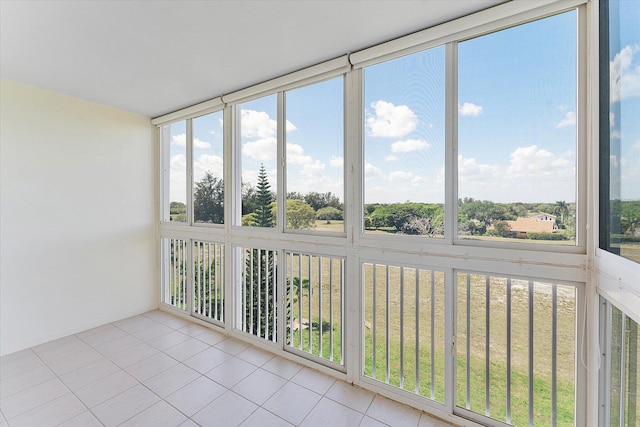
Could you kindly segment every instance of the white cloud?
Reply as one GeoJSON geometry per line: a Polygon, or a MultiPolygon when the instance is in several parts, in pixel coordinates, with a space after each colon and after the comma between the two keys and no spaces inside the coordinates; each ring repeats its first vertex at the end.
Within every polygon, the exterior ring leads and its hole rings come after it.
{"type": "Polygon", "coordinates": [[[621,139],[621,132],[619,130],[615,130],[610,133],[610,138],[613,139],[621,139]]]}
{"type": "Polygon", "coordinates": [[[195,138],[193,142],[194,148],[205,149],[209,148],[211,147],[211,143],[204,141],[201,140],[197,138],[195,138]]]}
{"type": "Polygon", "coordinates": [[[342,156],[338,156],[332,155],[330,160],[329,165],[332,167],[343,167],[344,163],[344,159],[342,156]]]}
{"type": "Polygon", "coordinates": [[[407,135],[417,128],[418,119],[414,112],[406,105],[395,105],[389,102],[379,100],[372,103],[370,107],[374,109],[375,114],[367,116],[367,126],[369,135],[376,137],[402,137],[407,135]]]}
{"type": "Polygon", "coordinates": [[[612,111],[611,113],[610,111],[609,116],[610,127],[613,127],[615,124],[615,115],[612,111]]]}
{"type": "Polygon", "coordinates": [[[186,145],[186,134],[180,134],[176,135],[173,135],[172,138],[171,145],[175,145],[185,147],[186,145]]]}
{"type": "Polygon", "coordinates": [[[640,96],[640,64],[633,64],[635,54],[640,52],[640,45],[626,45],[620,52],[616,54],[614,58],[610,63],[610,101],[613,103],[627,98],[640,96]]]}
{"type": "Polygon", "coordinates": [[[466,102],[461,105],[458,105],[458,110],[461,116],[471,116],[473,117],[478,116],[482,113],[483,107],[472,103],[471,103],[466,102]]]}
{"type": "Polygon", "coordinates": [[[293,123],[288,120],[286,122],[286,131],[289,132],[297,130],[297,128],[293,123]]]}
{"type": "Polygon", "coordinates": [[[389,173],[389,182],[395,183],[407,185],[407,184],[416,185],[421,184],[425,182],[424,178],[412,172],[402,171],[394,171],[389,173]]]}
{"type": "MultiPolygon", "coordinates": [[[[173,145],[184,147],[186,147],[186,134],[179,134],[177,135],[173,135],[171,143],[173,145]]],[[[193,142],[194,148],[206,149],[211,147],[211,143],[195,138],[193,142]]]]}
{"type": "Polygon", "coordinates": [[[384,176],[381,170],[372,164],[368,162],[365,162],[365,178],[371,178],[384,176]]]}
{"type": "Polygon", "coordinates": [[[202,154],[195,159],[194,166],[194,181],[198,181],[203,177],[206,172],[211,172],[215,177],[221,178],[223,174],[223,159],[218,156],[206,154],[202,154]]]}
{"type": "Polygon", "coordinates": [[[524,177],[530,177],[534,178],[538,177],[561,176],[570,174],[573,175],[574,167],[571,161],[566,158],[556,156],[552,153],[546,150],[539,148],[535,145],[524,147],[520,147],[511,153],[511,157],[510,164],[507,169],[507,179],[512,179],[524,177]]]}
{"type": "Polygon", "coordinates": [[[392,152],[397,153],[402,153],[415,151],[419,151],[428,149],[431,145],[427,141],[414,139],[408,139],[394,142],[391,146],[392,152]]]}
{"type": "Polygon", "coordinates": [[[301,174],[308,177],[313,177],[318,178],[322,177],[325,169],[325,164],[318,160],[316,160],[312,163],[308,163],[304,165],[301,171],[301,174]]]}
{"type": "Polygon", "coordinates": [[[170,161],[170,186],[169,190],[170,194],[170,201],[186,202],[186,157],[182,154],[171,156],[170,161]]]}
{"type": "Polygon", "coordinates": [[[459,154],[458,159],[458,169],[459,181],[463,182],[468,181],[482,181],[498,177],[500,171],[497,166],[488,164],[479,164],[475,158],[466,158],[459,154]]]}
{"type": "MultiPolygon", "coordinates": [[[[508,166],[504,167],[496,157],[496,164],[486,164],[480,163],[474,158],[458,157],[459,191],[460,197],[471,197],[499,202],[510,202],[514,201],[535,202],[554,200],[574,200],[575,194],[575,179],[574,152],[566,152],[561,155],[556,155],[535,145],[517,148],[510,154],[510,162],[508,166]]],[[[442,170],[437,176],[442,179],[442,170]]]]}
{"type": "Polygon", "coordinates": [[[396,161],[400,158],[394,155],[388,155],[383,159],[388,162],[392,161],[396,161]]]}
{"type": "Polygon", "coordinates": [[[571,126],[575,126],[576,122],[576,116],[574,111],[569,111],[567,112],[566,112],[565,116],[561,121],[557,123],[555,127],[558,128],[566,127],[571,126]]]}
{"type": "Polygon", "coordinates": [[[610,167],[613,169],[618,168],[619,164],[618,163],[617,156],[615,155],[610,155],[610,167]]]}
{"type": "Polygon", "coordinates": [[[262,161],[266,161],[271,160],[276,158],[277,148],[277,142],[275,137],[268,137],[250,142],[244,144],[243,149],[243,154],[248,156],[254,159],[262,161]]]}
{"type": "Polygon", "coordinates": [[[292,164],[308,164],[312,162],[312,158],[310,156],[304,155],[304,149],[301,145],[291,143],[287,143],[287,154],[286,152],[287,159],[287,163],[292,164]]]}
{"type": "MultiPolygon", "coordinates": [[[[277,121],[271,118],[266,112],[243,109],[241,112],[241,137],[252,137],[265,138],[275,136],[277,129],[277,121]]],[[[286,125],[286,130],[289,132],[297,129],[294,124],[287,120],[286,125]]]]}
{"type": "Polygon", "coordinates": [[[242,137],[254,137],[265,138],[275,136],[277,128],[277,121],[273,119],[265,112],[260,112],[252,110],[242,109],[241,112],[241,133],[242,137]]]}

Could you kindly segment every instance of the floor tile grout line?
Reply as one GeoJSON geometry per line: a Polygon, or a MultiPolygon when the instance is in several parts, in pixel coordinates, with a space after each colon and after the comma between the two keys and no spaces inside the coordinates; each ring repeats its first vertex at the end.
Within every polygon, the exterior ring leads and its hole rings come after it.
{"type": "MultiPolygon", "coordinates": [[[[180,330],[192,326],[190,325],[181,325],[171,322],[166,324],[146,315],[156,311],[156,310],[136,315],[141,316],[153,323],[142,328],[134,330],[130,332],[120,327],[124,325],[136,322],[136,319],[118,326],[113,322],[106,324],[120,330],[124,335],[120,337],[93,345],[86,342],[85,339],[100,333],[100,331],[82,338],[79,337],[75,334],[69,335],[84,344],[89,348],[98,352],[101,356],[99,360],[106,360],[113,364],[117,368],[116,372],[109,374],[112,375],[117,372],[121,372],[131,377],[136,382],[132,386],[105,400],[89,408],[67,384],[60,378],[98,361],[91,362],[78,368],[60,375],[53,370],[49,363],[53,363],[68,358],[72,358],[85,349],[80,349],[73,351],[69,354],[48,363],[39,354],[56,349],[60,347],[53,347],[42,352],[36,352],[31,346],[29,355],[35,355],[41,365],[20,373],[18,375],[29,372],[42,366],[46,367],[53,375],[51,379],[40,382],[31,386],[25,390],[35,387],[49,380],[57,379],[64,387],[68,391],[63,395],[43,403],[17,416],[36,409],[44,405],[70,394],[74,396],[82,405],[85,410],[93,416],[102,424],[94,412],[95,408],[116,397],[130,390],[138,385],[140,385],[155,396],[158,400],[152,404],[122,422],[124,423],[146,411],[153,406],[163,402],[188,420],[196,424],[198,424],[192,417],[217,400],[223,395],[228,392],[247,400],[256,405],[256,408],[247,415],[242,421],[243,423],[260,409],[266,411],[272,415],[286,422],[288,421],[264,407],[266,403],[270,399],[281,389],[289,383],[297,386],[302,387],[310,392],[317,394],[320,398],[306,413],[298,425],[302,424],[324,398],[362,415],[361,423],[368,417],[367,413],[371,408],[375,399],[378,394],[369,391],[365,389],[362,390],[373,394],[373,397],[365,409],[361,411],[344,404],[328,395],[330,391],[340,379],[328,375],[317,369],[307,366],[298,364],[294,361],[287,358],[280,358],[286,364],[300,365],[296,372],[290,375],[284,371],[277,373],[263,367],[280,356],[277,354],[269,354],[271,357],[265,361],[255,363],[244,359],[239,355],[251,348],[269,352],[258,346],[253,346],[252,343],[239,339],[233,336],[222,334],[223,339],[212,345],[207,342],[198,339],[198,336],[203,334],[208,331],[203,331],[195,336],[180,330]],[[127,368],[144,361],[158,354],[166,356],[176,362],[176,366],[180,365],[197,373],[196,377],[176,390],[172,391],[167,397],[162,397],[146,385],[143,381],[139,380],[128,372],[127,368]],[[224,391],[214,399],[207,403],[190,417],[167,400],[170,395],[177,392],[190,385],[201,378],[205,378],[214,382],[222,387],[224,391]],[[156,347],[143,339],[137,337],[133,334],[143,331],[146,328],[156,327],[154,326],[159,325],[167,327],[169,331],[156,337],[149,339],[149,341],[158,337],[172,333],[176,331],[188,336],[187,340],[194,339],[206,345],[201,350],[181,360],[166,352],[184,342],[174,344],[173,346],[163,349],[156,347]],[[261,370],[277,376],[285,381],[282,385],[268,395],[262,404],[258,404],[241,395],[232,388],[259,370],[261,370]],[[154,352],[133,363],[123,366],[111,360],[118,352],[111,355],[100,352],[96,347],[119,339],[123,339],[129,337],[138,342],[131,344],[121,350],[125,351],[140,344],[146,344],[153,348],[154,352]],[[230,387],[220,383],[205,375],[215,369],[223,363],[231,359],[235,359],[251,365],[255,368],[252,372],[230,387]],[[224,353],[230,358],[205,373],[195,370],[185,363],[185,361],[200,354],[205,351],[209,350],[213,348],[224,353]],[[320,394],[312,388],[314,382],[312,378],[307,385],[299,384],[293,380],[298,375],[306,369],[308,369],[315,373],[326,376],[332,380],[328,387],[320,394]],[[233,348],[229,349],[223,349],[216,346],[220,344],[232,339],[237,341],[246,347],[237,352],[233,348]],[[234,354],[228,351],[236,352],[234,354]],[[172,324],[177,326],[170,326],[172,324]]],[[[159,372],[144,381],[154,378],[165,373],[170,367],[159,372]]],[[[82,387],[86,387],[104,378],[103,376],[82,387]]],[[[418,421],[419,425],[423,412],[416,409],[420,414],[418,421]]],[[[384,422],[372,416],[373,419],[384,424],[384,422]]],[[[345,385],[354,387],[354,385],[345,382],[345,385]]],[[[213,332],[220,333],[211,328],[207,328],[213,332]]],[[[9,426],[9,420],[2,414],[9,426]]],[[[194,325],[201,326],[197,323],[191,323],[194,325]]],[[[60,345],[63,346],[68,344],[66,342],[60,345]]],[[[168,316],[176,316],[171,314],[167,313],[168,316]]],[[[177,316],[180,321],[184,319],[177,316]]],[[[73,345],[73,339],[69,344],[73,345]]],[[[8,397],[17,393],[12,393],[8,397]]],[[[66,336],[59,339],[67,338],[66,336]]]]}

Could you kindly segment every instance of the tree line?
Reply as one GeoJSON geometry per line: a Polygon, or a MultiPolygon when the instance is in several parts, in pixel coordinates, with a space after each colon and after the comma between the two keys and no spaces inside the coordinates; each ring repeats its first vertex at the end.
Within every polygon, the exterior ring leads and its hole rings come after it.
{"type": "MultiPolygon", "coordinates": [[[[305,194],[290,191],[287,195],[286,208],[287,228],[296,229],[305,229],[314,228],[316,220],[332,221],[344,219],[344,206],[339,197],[329,192],[323,193],[312,191],[305,194]]],[[[243,182],[241,186],[242,212],[242,226],[274,227],[277,213],[276,200],[276,193],[272,191],[264,165],[261,165],[256,186],[243,182]]],[[[207,171],[201,180],[194,183],[194,221],[201,222],[219,224],[224,223],[224,184],[223,180],[214,176],[212,172],[207,171]]],[[[186,205],[181,202],[170,202],[170,215],[172,221],[186,221],[186,205]]]]}
{"type": "MultiPolygon", "coordinates": [[[[495,235],[514,238],[507,222],[538,212],[555,214],[560,232],[538,238],[570,237],[575,235],[575,204],[562,201],[551,203],[528,203],[522,202],[500,203],[466,197],[458,200],[458,234],[472,236],[495,235]]],[[[444,205],[435,203],[406,202],[402,203],[369,203],[364,206],[364,229],[411,235],[439,236],[444,234],[444,205]]],[[[316,220],[332,221],[344,219],[344,204],[338,197],[330,192],[323,193],[312,191],[307,193],[291,192],[287,194],[286,205],[287,229],[308,229],[314,227],[316,220]]],[[[242,226],[274,227],[277,213],[276,194],[271,188],[265,168],[261,165],[258,174],[258,180],[255,186],[245,182],[241,184],[242,212],[242,226]]],[[[194,218],[196,222],[220,224],[224,222],[224,182],[208,171],[194,186],[194,218]]],[[[640,202],[622,202],[612,203],[614,214],[619,211],[620,234],[635,233],[640,227],[640,202]]],[[[184,221],[186,216],[186,207],[184,203],[170,202],[171,220],[184,221]]]]}

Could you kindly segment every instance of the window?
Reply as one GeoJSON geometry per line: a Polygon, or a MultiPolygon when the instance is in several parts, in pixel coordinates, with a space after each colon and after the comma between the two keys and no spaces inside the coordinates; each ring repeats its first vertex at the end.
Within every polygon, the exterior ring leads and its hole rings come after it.
{"type": "MultiPolygon", "coordinates": [[[[165,118],[190,117],[166,128],[165,156],[187,161],[177,172],[165,165],[165,179],[184,193],[165,200],[183,200],[194,226],[160,224],[163,247],[163,304],[225,328],[227,332],[347,374],[355,384],[401,397],[452,421],[470,420],[489,425],[587,425],[587,384],[592,352],[591,283],[587,283],[586,225],[587,193],[586,83],[586,19],[589,6],[559,1],[530,7],[528,2],[508,2],[473,20],[456,21],[346,56],[224,96],[218,102],[165,118]],[[202,115],[224,104],[225,138],[221,138],[223,116],[220,112],[202,115]],[[230,222],[223,215],[225,189],[230,222]]],[[[600,280],[597,291],[612,286],[600,280]]]]}
{"type": "Polygon", "coordinates": [[[444,48],[442,46],[368,67],[364,71],[364,175],[364,215],[365,233],[418,235],[426,237],[442,238],[444,234],[444,169],[445,143],[444,48]]]}
{"type": "Polygon", "coordinates": [[[463,239],[506,241],[521,239],[535,243],[557,243],[575,245],[576,237],[576,74],[576,12],[572,11],[461,42],[458,46],[458,234],[463,239]]]}
{"type": "Polygon", "coordinates": [[[334,79],[285,92],[286,124],[286,185],[287,189],[286,212],[286,229],[313,229],[323,231],[344,232],[344,200],[343,196],[344,180],[344,169],[343,77],[334,79]]]}
{"type": "Polygon", "coordinates": [[[635,1],[613,0],[603,5],[608,14],[600,23],[608,25],[601,33],[601,37],[608,39],[608,47],[601,53],[601,157],[600,161],[601,175],[600,247],[615,254],[640,263],[640,27],[638,23],[640,19],[640,4],[635,1]]]}
{"type": "Polygon", "coordinates": [[[276,226],[275,206],[277,189],[277,98],[275,94],[241,104],[237,109],[239,115],[242,152],[241,156],[242,160],[241,169],[242,225],[271,228],[276,226]]]}
{"type": "Polygon", "coordinates": [[[193,175],[194,179],[193,200],[194,222],[201,223],[224,224],[224,195],[223,166],[223,139],[222,134],[223,124],[221,111],[192,119],[193,139],[193,175]]]}
{"type": "Polygon", "coordinates": [[[186,131],[186,121],[181,121],[163,127],[164,138],[168,141],[169,147],[169,220],[179,222],[187,222],[187,164],[186,131]]]}

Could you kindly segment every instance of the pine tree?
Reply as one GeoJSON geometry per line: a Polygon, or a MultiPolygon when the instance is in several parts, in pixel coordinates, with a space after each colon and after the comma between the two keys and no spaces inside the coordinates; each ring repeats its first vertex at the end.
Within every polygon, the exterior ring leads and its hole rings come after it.
{"type": "MultiPolygon", "coordinates": [[[[245,268],[245,324],[244,331],[272,341],[276,340],[277,307],[275,303],[278,299],[276,293],[277,287],[276,253],[268,249],[247,249],[245,268]]],[[[270,186],[264,165],[261,165],[259,172],[255,198],[256,208],[252,216],[251,225],[261,227],[274,227],[274,216],[272,212],[272,204],[274,200],[274,195],[270,190],[270,186]]]]}
{"type": "Polygon", "coordinates": [[[256,206],[255,214],[252,225],[260,227],[274,227],[274,220],[272,210],[272,203],[274,200],[274,195],[270,190],[270,186],[264,165],[262,163],[258,175],[258,177],[256,200],[257,208],[256,206]]]}

